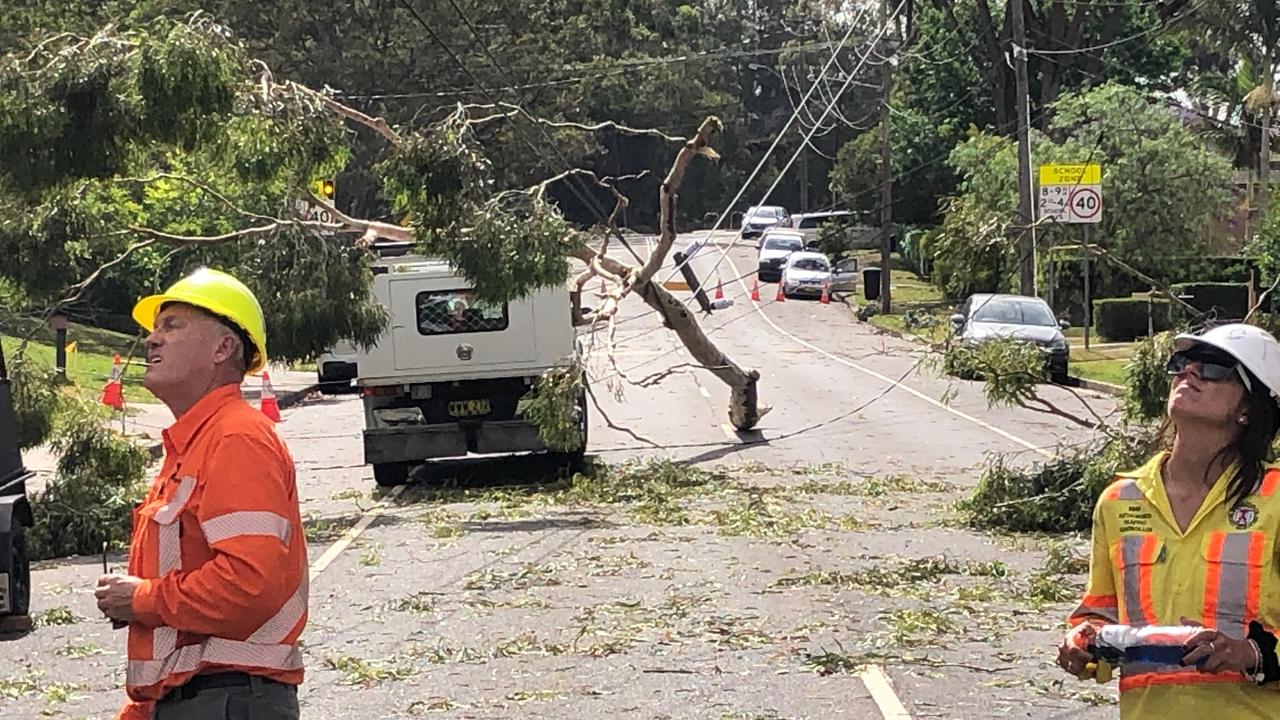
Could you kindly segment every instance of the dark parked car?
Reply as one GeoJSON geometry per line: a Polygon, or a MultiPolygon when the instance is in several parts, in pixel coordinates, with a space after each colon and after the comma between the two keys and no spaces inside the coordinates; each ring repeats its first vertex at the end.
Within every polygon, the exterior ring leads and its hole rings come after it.
{"type": "Polygon", "coordinates": [[[1036,297],[1002,294],[975,294],[968,298],[951,320],[962,343],[977,344],[999,337],[1015,338],[1031,342],[1044,354],[1047,373],[1054,382],[1065,383],[1068,379],[1070,348],[1062,331],[1068,327],[1068,323],[1057,321],[1047,303],[1036,297]]]}

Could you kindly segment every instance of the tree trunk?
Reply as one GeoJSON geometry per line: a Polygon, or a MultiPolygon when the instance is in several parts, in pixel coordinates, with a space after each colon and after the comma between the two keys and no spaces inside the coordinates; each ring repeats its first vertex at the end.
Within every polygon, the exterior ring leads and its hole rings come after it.
{"type": "Polygon", "coordinates": [[[1275,68],[1273,58],[1268,56],[1263,66],[1264,100],[1261,111],[1261,136],[1259,162],[1259,179],[1258,220],[1255,226],[1261,227],[1268,209],[1271,144],[1270,134],[1273,109],[1273,98],[1275,90],[1275,68]]]}

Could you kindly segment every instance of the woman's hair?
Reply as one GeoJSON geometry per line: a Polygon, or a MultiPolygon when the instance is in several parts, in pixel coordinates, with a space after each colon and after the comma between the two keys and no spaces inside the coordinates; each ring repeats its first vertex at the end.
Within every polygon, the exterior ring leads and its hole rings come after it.
{"type": "Polygon", "coordinates": [[[1247,406],[1248,421],[1235,441],[1220,450],[1215,459],[1229,461],[1234,458],[1239,460],[1239,470],[1229,482],[1227,490],[1228,510],[1232,509],[1254,491],[1261,479],[1264,465],[1269,459],[1272,444],[1280,427],[1280,408],[1272,397],[1269,388],[1241,364],[1240,370],[1248,374],[1251,391],[1246,391],[1245,399],[1247,406]]]}

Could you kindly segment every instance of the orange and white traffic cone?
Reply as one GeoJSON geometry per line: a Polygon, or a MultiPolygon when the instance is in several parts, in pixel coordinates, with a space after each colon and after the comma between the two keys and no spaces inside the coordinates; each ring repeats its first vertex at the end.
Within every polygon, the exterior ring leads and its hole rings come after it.
{"type": "Polygon", "coordinates": [[[783,283],[780,279],[779,281],[775,298],[775,302],[785,302],[785,294],[783,288],[783,283]]]}
{"type": "Polygon", "coordinates": [[[121,358],[119,354],[114,354],[112,373],[103,389],[100,399],[101,404],[111,407],[117,410],[123,410],[124,402],[122,390],[122,377],[123,371],[121,358]]]}
{"type": "Polygon", "coordinates": [[[820,304],[830,304],[830,285],[829,281],[825,281],[823,285],[822,293],[820,299],[820,304]]]}
{"type": "Polygon", "coordinates": [[[282,418],[280,412],[277,399],[272,387],[269,377],[269,373],[264,369],[262,376],[263,383],[262,387],[260,408],[264,415],[275,422],[281,422],[282,418]]]}
{"type": "Polygon", "coordinates": [[[724,299],[723,287],[722,283],[718,282],[716,290],[714,297],[715,300],[720,300],[724,299]]]}
{"type": "Polygon", "coordinates": [[[758,302],[762,299],[761,298],[759,290],[759,283],[758,279],[753,280],[753,284],[750,296],[750,300],[758,302]]]}

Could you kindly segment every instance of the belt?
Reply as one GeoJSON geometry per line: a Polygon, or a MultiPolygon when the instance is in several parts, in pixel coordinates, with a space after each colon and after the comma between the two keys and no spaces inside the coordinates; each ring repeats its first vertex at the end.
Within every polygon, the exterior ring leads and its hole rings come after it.
{"type": "Polygon", "coordinates": [[[173,688],[164,696],[163,700],[184,700],[193,698],[200,693],[206,690],[239,687],[249,687],[255,682],[273,685],[288,685],[266,677],[236,671],[215,673],[194,676],[183,685],[173,688]]]}

